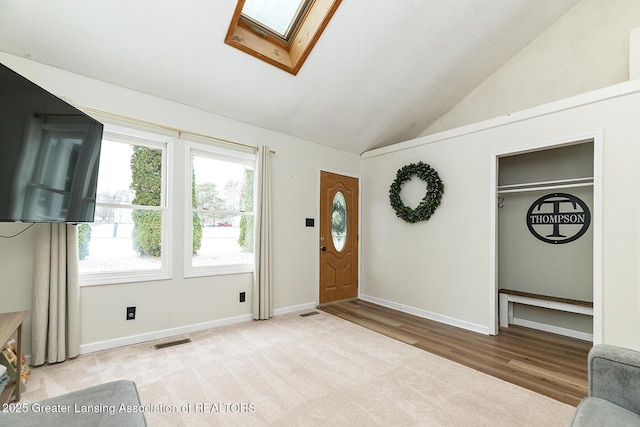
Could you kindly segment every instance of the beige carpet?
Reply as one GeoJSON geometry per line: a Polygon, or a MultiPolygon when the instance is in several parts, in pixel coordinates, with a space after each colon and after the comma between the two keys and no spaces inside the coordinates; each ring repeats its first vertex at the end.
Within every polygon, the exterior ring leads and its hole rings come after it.
{"type": "Polygon", "coordinates": [[[575,408],[399,342],[323,312],[303,318],[297,313],[278,316],[268,321],[250,322],[189,334],[192,342],[159,350],[153,348],[154,342],[84,355],[65,363],[33,369],[23,400],[30,402],[116,379],[130,379],[136,381],[143,405],[149,405],[145,414],[149,426],[216,426],[253,425],[296,426],[510,426],[566,426],[570,420],[575,408]]]}

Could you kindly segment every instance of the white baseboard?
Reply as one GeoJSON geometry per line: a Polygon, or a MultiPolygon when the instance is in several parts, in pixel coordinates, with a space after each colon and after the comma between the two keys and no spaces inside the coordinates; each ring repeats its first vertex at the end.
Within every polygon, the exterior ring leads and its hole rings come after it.
{"type": "Polygon", "coordinates": [[[588,333],[560,327],[519,318],[513,318],[513,324],[529,328],[557,334],[582,340],[587,341],[593,342],[593,334],[588,333]]]}
{"type": "MultiPolygon", "coordinates": [[[[245,315],[189,325],[130,336],[80,345],[80,354],[84,354],[161,339],[214,328],[245,322],[253,320],[251,315],[245,315]]],[[[479,333],[489,335],[489,328],[484,326],[463,321],[413,307],[366,295],[361,295],[360,299],[389,308],[409,313],[424,318],[479,333]]],[[[553,333],[593,342],[593,335],[588,333],[568,329],[517,318],[514,318],[514,324],[553,333]]],[[[282,315],[304,310],[317,308],[314,302],[282,308],[274,310],[274,316],[282,315]]],[[[31,355],[27,355],[27,363],[30,364],[31,355]]]]}
{"type": "MultiPolygon", "coordinates": [[[[156,340],[214,328],[253,320],[251,315],[243,315],[235,317],[222,319],[206,322],[162,330],[136,335],[85,344],[81,345],[80,350],[80,354],[84,354],[104,350],[156,340]]],[[[308,303],[299,305],[282,308],[274,310],[274,316],[286,314],[302,310],[311,309],[316,307],[316,303],[308,303]]]]}
{"type": "Polygon", "coordinates": [[[293,306],[292,306],[274,310],[274,316],[286,314],[298,311],[304,310],[313,309],[317,307],[316,303],[310,303],[304,304],[293,306]]]}
{"type": "Polygon", "coordinates": [[[244,315],[231,318],[228,318],[173,328],[136,335],[102,341],[81,345],[80,350],[80,354],[84,354],[104,350],[141,343],[158,339],[170,337],[203,330],[244,322],[252,320],[252,315],[244,315]]]}
{"type": "Polygon", "coordinates": [[[486,335],[490,334],[488,326],[484,326],[441,315],[417,308],[400,304],[379,298],[365,295],[360,295],[360,299],[389,308],[404,312],[441,323],[486,335]]]}

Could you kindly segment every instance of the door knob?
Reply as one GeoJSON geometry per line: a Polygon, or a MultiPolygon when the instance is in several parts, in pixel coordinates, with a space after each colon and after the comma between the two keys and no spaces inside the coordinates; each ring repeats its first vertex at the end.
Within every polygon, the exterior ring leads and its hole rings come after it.
{"type": "Polygon", "coordinates": [[[327,249],[326,246],[321,246],[320,248],[324,253],[327,249]]]}

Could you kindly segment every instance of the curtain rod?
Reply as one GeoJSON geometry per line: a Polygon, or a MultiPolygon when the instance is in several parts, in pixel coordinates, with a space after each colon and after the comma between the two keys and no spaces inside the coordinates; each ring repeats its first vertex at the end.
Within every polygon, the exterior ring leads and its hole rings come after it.
{"type": "MultiPolygon", "coordinates": [[[[107,117],[144,125],[163,129],[175,132],[179,134],[185,134],[224,143],[251,149],[256,150],[258,147],[246,144],[212,136],[189,131],[182,129],[147,121],[104,111],[84,106],[74,105],[79,109],[89,113],[93,113],[107,117]]],[[[275,154],[275,150],[270,150],[271,154],[275,154]]]]}

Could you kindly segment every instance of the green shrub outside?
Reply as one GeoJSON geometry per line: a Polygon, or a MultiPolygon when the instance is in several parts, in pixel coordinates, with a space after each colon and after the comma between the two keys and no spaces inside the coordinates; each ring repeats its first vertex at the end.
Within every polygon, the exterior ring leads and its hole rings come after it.
{"type": "MultiPolygon", "coordinates": [[[[135,194],[131,204],[149,206],[160,206],[161,202],[162,176],[162,150],[139,146],[133,146],[133,153],[131,159],[132,182],[131,187],[135,194]]],[[[159,211],[135,210],[132,215],[134,226],[132,234],[134,250],[141,256],[152,256],[156,257],[161,255],[161,244],[162,220],[159,211]]],[[[195,254],[201,245],[202,235],[202,225],[197,215],[194,215],[193,230],[193,253],[195,254]]],[[[195,199],[195,192],[193,198],[195,199]]]]}
{"type": "MultiPolygon", "coordinates": [[[[244,252],[250,253],[254,252],[255,241],[254,236],[254,229],[255,217],[244,215],[240,218],[238,243],[244,252]]],[[[245,169],[245,184],[242,193],[242,207],[244,210],[249,212],[253,210],[254,177],[254,169],[245,169]]]]}
{"type": "Polygon", "coordinates": [[[91,238],[91,233],[92,231],[90,225],[85,223],[78,226],[78,235],[79,255],[79,259],[82,260],[87,258],[89,254],[89,245],[91,238]]]}

